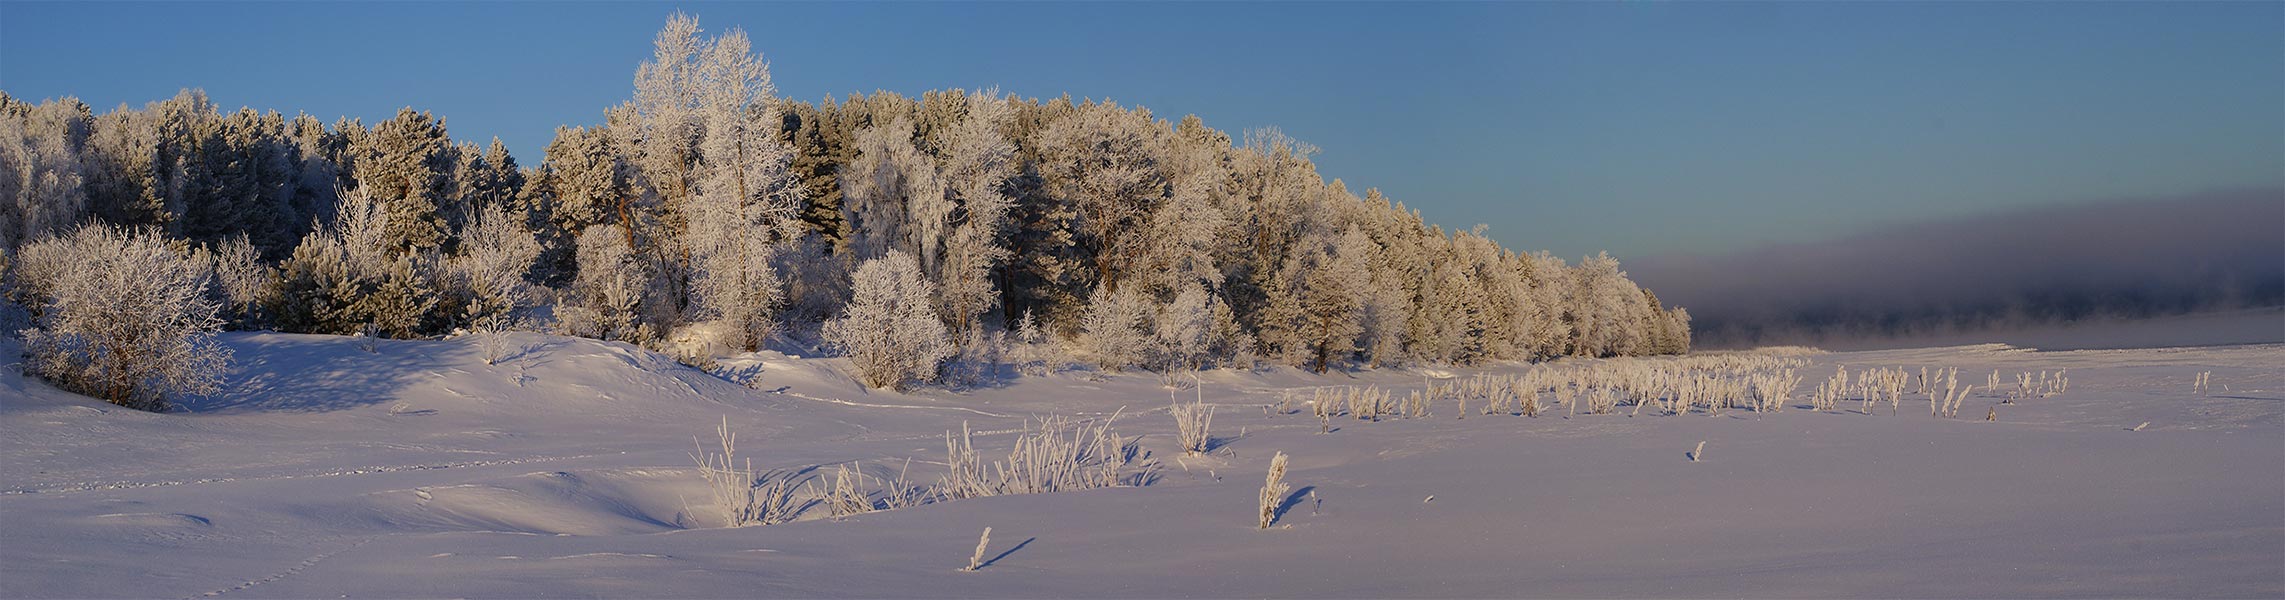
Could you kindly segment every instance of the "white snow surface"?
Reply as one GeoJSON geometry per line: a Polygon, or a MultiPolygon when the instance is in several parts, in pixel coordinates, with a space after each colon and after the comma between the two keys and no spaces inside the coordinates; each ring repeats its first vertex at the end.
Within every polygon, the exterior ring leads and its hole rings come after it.
{"type": "MultiPolygon", "coordinates": [[[[762,352],[723,360],[720,378],[626,344],[516,333],[523,352],[486,366],[473,339],[381,342],[369,353],[351,338],[265,333],[225,334],[239,361],[226,395],[162,415],[117,408],[0,368],[0,596],[9,597],[1840,597],[2285,597],[2285,345],[2048,352],[1994,345],[1812,355],[1793,408],[1776,413],[1482,416],[1439,402],[1431,419],[1336,420],[1329,435],[1310,414],[1268,415],[1281,392],[1327,385],[1380,385],[1402,397],[1429,373],[1396,369],[1316,376],[1287,369],[1202,374],[1217,448],[1205,457],[1181,457],[1158,376],[1070,371],[960,391],[867,392],[844,374],[845,361],[762,352]],[[1160,476],[1148,486],[958,500],[832,520],[818,506],[791,524],[705,528],[704,489],[689,453],[726,418],[757,469],[796,473],[858,460],[870,474],[893,476],[909,457],[914,480],[932,481],[943,470],[943,432],[969,424],[987,457],[1004,454],[1029,416],[1100,418],[1125,409],[1114,427],[1149,451],[1160,476]],[[1802,398],[1836,367],[1954,367],[1979,389],[1955,419],[1931,418],[1905,401],[1902,414],[1810,411],[1802,398]],[[2071,369],[2068,393],[2004,404],[1979,388],[1987,373],[2071,369]],[[1256,496],[1271,455],[1289,454],[1292,493],[1275,529],[1255,529],[1256,496]],[[962,573],[984,527],[994,529],[983,569],[962,573]],[[2191,392],[2195,375],[2212,371],[2212,393],[2191,392]]],[[[1520,372],[1526,364],[1451,372],[1520,372]]]]}

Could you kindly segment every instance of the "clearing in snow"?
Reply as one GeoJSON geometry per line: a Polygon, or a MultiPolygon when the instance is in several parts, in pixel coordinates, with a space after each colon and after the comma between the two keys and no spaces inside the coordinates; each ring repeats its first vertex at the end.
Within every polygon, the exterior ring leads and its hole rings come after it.
{"type": "Polygon", "coordinates": [[[625,344],[515,333],[516,353],[488,366],[476,340],[358,342],[341,336],[224,334],[240,363],[224,396],[153,415],[66,393],[6,369],[0,385],[0,597],[1080,597],[1762,597],[2285,596],[2285,345],[2046,352],[1996,345],[1846,353],[1770,352],[1502,365],[1454,373],[1398,369],[1314,375],[1286,368],[1201,373],[1196,389],[1168,390],[1156,374],[1065,371],[963,390],[867,391],[846,375],[846,361],[761,352],[724,360],[713,375],[625,344]],[[1114,488],[953,499],[926,496],[947,475],[947,434],[965,437],[989,468],[1048,418],[1117,435],[1114,488]],[[729,529],[693,455],[720,451],[716,428],[735,432],[737,465],[762,482],[783,482],[791,522],[729,529]],[[1186,454],[1170,405],[1211,405],[1202,454],[1186,454]],[[1748,362],[1801,382],[1767,403],[1741,378],[1748,362]],[[1962,406],[1944,411],[1942,380],[1923,392],[1922,369],[1956,369],[1962,406]],[[1697,361],[1704,383],[1658,382],[1644,366],[1697,361]],[[1266,513],[1262,481],[1279,452],[1290,462],[1266,513]],[[1811,410],[1817,387],[1847,371],[1831,410],[1811,410]]]}

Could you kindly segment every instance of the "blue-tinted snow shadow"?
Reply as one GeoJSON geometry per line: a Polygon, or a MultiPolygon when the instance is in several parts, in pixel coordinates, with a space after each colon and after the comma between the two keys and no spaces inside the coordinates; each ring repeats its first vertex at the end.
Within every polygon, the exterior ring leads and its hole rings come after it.
{"type": "Polygon", "coordinates": [[[1011,548],[978,565],[978,570],[992,566],[1001,560],[1017,552],[1036,540],[1036,537],[1030,537],[1011,548]]]}
{"type": "Polygon", "coordinates": [[[394,399],[396,391],[437,371],[459,366],[458,355],[474,351],[454,342],[374,340],[368,353],[361,344],[338,337],[265,333],[231,333],[222,335],[222,341],[234,352],[233,371],[228,375],[222,392],[210,397],[177,399],[174,403],[187,412],[323,412],[350,409],[382,403],[394,399]],[[450,344],[453,348],[422,348],[430,344],[450,344]]]}
{"type": "Polygon", "coordinates": [[[1297,506],[1306,497],[1314,493],[1315,486],[1305,486],[1292,492],[1277,505],[1273,512],[1273,523],[1284,518],[1285,514],[1297,506]]]}

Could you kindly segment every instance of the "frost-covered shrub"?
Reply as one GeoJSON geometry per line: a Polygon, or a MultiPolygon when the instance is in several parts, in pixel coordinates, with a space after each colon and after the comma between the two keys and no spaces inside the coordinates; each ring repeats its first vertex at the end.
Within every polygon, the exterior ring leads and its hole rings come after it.
{"type": "Polygon", "coordinates": [[[1115,292],[1099,286],[1091,296],[1081,320],[1083,345],[1099,368],[1110,371],[1118,371],[1141,364],[1151,356],[1156,341],[1151,331],[1151,318],[1155,309],[1150,302],[1131,286],[1115,292]]]}
{"type": "Polygon", "coordinates": [[[1049,335],[1034,316],[1033,312],[1026,310],[1016,323],[1012,353],[1018,369],[1024,375],[1045,376],[1062,368],[1065,358],[1058,342],[1049,335]]]}
{"type": "Polygon", "coordinates": [[[825,339],[849,355],[861,381],[870,387],[901,389],[907,382],[934,380],[939,365],[955,351],[943,324],[936,317],[932,307],[935,287],[922,276],[915,258],[900,251],[862,263],[853,276],[853,297],[840,318],[826,324],[824,331],[825,339]]]}
{"type": "Polygon", "coordinates": [[[458,253],[446,263],[458,293],[465,296],[466,318],[473,322],[489,316],[511,313],[528,305],[532,298],[532,288],[525,276],[532,271],[542,250],[535,236],[513,215],[496,207],[481,211],[460,231],[458,253]]]}
{"type": "Polygon", "coordinates": [[[462,318],[471,332],[476,335],[486,364],[494,364],[505,356],[509,348],[507,332],[523,326],[516,312],[531,304],[534,293],[525,276],[532,271],[543,251],[537,239],[518,218],[496,206],[481,211],[460,230],[458,254],[446,264],[462,308],[462,318]]]}
{"type": "Polygon", "coordinates": [[[45,239],[25,247],[21,259],[25,286],[37,295],[37,326],[25,331],[30,371],[65,388],[133,408],[164,411],[168,398],[219,391],[232,354],[213,337],[221,325],[220,305],[209,292],[212,276],[210,264],[174,250],[157,231],[85,226],[64,237],[45,239]]]}
{"type": "Polygon", "coordinates": [[[994,330],[988,332],[981,328],[970,330],[953,355],[942,369],[945,381],[948,385],[967,386],[985,385],[997,377],[1000,369],[1007,360],[1009,342],[1006,338],[1005,332],[994,330]]]}
{"type": "Polygon", "coordinates": [[[1160,310],[1155,321],[1152,367],[1164,374],[1198,370],[1204,366],[1211,356],[1215,319],[1216,301],[1200,284],[1193,282],[1182,288],[1169,303],[1160,310]]]}
{"type": "Polygon", "coordinates": [[[832,243],[820,236],[811,235],[786,244],[773,255],[774,267],[784,281],[784,304],[779,317],[786,322],[821,323],[836,315],[849,296],[849,270],[846,262],[832,255],[832,243]]]}
{"type": "Polygon", "coordinates": [[[652,302],[659,279],[654,266],[627,245],[625,231],[616,225],[589,227],[578,237],[576,255],[579,272],[556,311],[557,327],[566,334],[608,340],[648,343],[659,334],[654,313],[648,306],[664,302],[652,302]]]}
{"type": "Polygon", "coordinates": [[[257,327],[262,320],[261,308],[275,303],[280,293],[279,282],[276,272],[261,262],[257,251],[243,233],[227,239],[202,253],[210,261],[215,277],[215,286],[235,326],[242,328],[257,327]]]}
{"type": "Polygon", "coordinates": [[[402,338],[439,333],[451,319],[437,285],[440,257],[431,253],[392,253],[388,232],[388,214],[362,190],[346,196],[335,223],[307,235],[282,266],[278,317],[281,327],[291,331],[347,335],[373,324],[386,336],[402,338]]]}

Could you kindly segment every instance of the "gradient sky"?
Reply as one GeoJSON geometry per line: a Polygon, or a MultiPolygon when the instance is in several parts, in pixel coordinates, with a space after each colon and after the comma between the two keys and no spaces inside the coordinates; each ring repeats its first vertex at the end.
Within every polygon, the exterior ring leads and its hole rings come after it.
{"type": "Polygon", "coordinates": [[[1826,238],[1897,223],[2036,205],[2285,185],[2285,3],[1261,3],[1257,4],[541,3],[36,3],[0,1],[0,90],[27,99],[74,95],[101,110],[165,98],[181,87],[203,87],[219,105],[381,120],[406,104],[445,116],[455,139],[502,138],[525,165],[535,164],[557,124],[588,124],[631,95],[632,75],[665,17],[678,8],[699,16],[708,32],[743,27],[770,61],[781,95],[805,100],[882,89],[904,93],[994,85],[1018,95],[1108,98],[1173,119],[1193,112],[1227,133],[1272,125],[1322,148],[1319,171],[1359,191],[1374,186],[1450,229],[1484,222],[1502,244],[1575,256],[1606,248],[1623,259],[1826,238]]]}

